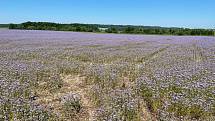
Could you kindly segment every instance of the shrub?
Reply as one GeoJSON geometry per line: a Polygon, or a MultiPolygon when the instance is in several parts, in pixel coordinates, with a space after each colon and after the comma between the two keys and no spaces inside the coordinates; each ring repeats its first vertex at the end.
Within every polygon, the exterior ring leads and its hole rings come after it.
{"type": "Polygon", "coordinates": [[[64,114],[66,118],[67,117],[71,118],[76,117],[74,116],[80,112],[82,107],[81,104],[80,99],[81,101],[80,96],[80,95],[72,93],[68,93],[70,94],[65,94],[67,95],[63,96],[61,100],[62,100],[64,114]]]}

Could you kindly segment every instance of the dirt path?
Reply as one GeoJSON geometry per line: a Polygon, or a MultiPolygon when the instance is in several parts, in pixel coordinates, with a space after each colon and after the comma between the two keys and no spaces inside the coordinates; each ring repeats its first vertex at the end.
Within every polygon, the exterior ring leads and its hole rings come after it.
{"type": "MultiPolygon", "coordinates": [[[[152,115],[148,109],[146,104],[144,100],[143,99],[139,97],[138,99],[139,101],[139,107],[140,105],[139,109],[140,108],[138,113],[139,117],[138,121],[156,121],[156,118],[152,116],[152,115]]],[[[135,87],[135,83],[130,81],[129,78],[125,77],[124,77],[122,81],[124,82],[122,82],[125,88],[131,88],[135,87]]]]}
{"type": "MultiPolygon", "coordinates": [[[[94,121],[94,107],[87,93],[89,91],[90,87],[90,86],[84,84],[84,81],[85,77],[82,77],[78,75],[74,76],[70,75],[61,75],[61,77],[63,81],[63,86],[60,90],[55,93],[51,93],[46,90],[42,91],[43,92],[38,92],[39,94],[39,99],[36,100],[36,102],[50,109],[56,114],[58,114],[59,117],[64,117],[61,115],[63,111],[62,107],[61,98],[67,94],[72,93],[74,93],[80,96],[81,100],[82,110],[77,116],[80,121],[94,121]]],[[[68,119],[62,119],[65,120],[70,120],[68,119]]]]}
{"type": "MultiPolygon", "coordinates": [[[[50,109],[61,118],[63,119],[61,120],[72,120],[63,116],[63,105],[61,101],[62,97],[66,95],[71,93],[79,95],[81,100],[81,108],[82,106],[81,113],[80,111],[77,115],[77,119],[74,120],[77,121],[94,121],[96,120],[94,116],[95,112],[96,109],[94,105],[91,101],[90,98],[89,93],[88,93],[91,88],[90,86],[85,84],[85,77],[83,77],[79,75],[61,75],[61,76],[63,83],[63,87],[58,90],[57,92],[51,93],[46,90],[39,92],[39,97],[36,101],[40,104],[50,109]]],[[[154,121],[156,119],[152,115],[148,109],[146,104],[143,99],[140,98],[139,103],[140,104],[139,121],[150,121],[150,120],[154,121]]],[[[122,83],[124,86],[124,88],[131,88],[135,87],[134,82],[129,81],[129,80],[130,79],[125,77],[122,81],[122,83]]]]}
{"type": "Polygon", "coordinates": [[[193,45],[193,58],[196,62],[200,62],[204,60],[205,59],[203,49],[200,47],[196,45],[193,45]]]}
{"type": "Polygon", "coordinates": [[[76,76],[76,77],[69,75],[65,76],[64,75],[63,81],[69,85],[68,87],[70,91],[71,89],[73,93],[76,93],[80,95],[81,99],[81,103],[88,116],[87,116],[85,120],[92,121],[94,121],[93,115],[94,113],[94,108],[92,103],[87,93],[89,91],[90,87],[91,86],[88,86],[83,83],[84,79],[84,77],[76,76]]]}

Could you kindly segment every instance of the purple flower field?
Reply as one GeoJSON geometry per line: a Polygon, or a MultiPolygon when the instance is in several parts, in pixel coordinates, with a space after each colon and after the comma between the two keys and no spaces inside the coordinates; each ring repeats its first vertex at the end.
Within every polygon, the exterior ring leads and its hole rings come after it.
{"type": "Polygon", "coordinates": [[[197,120],[210,121],[215,120],[215,37],[197,36],[169,36],[147,35],[102,34],[90,33],[67,32],[45,31],[15,30],[6,30],[0,30],[0,120],[29,120],[33,121],[44,120],[92,121],[178,121],[184,121],[197,120]]]}

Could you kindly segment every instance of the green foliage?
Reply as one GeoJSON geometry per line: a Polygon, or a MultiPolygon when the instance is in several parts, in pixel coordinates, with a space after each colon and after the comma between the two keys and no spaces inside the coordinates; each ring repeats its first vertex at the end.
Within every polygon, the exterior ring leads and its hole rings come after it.
{"type": "Polygon", "coordinates": [[[36,80],[40,81],[40,83],[44,83],[39,85],[41,86],[39,86],[42,90],[46,89],[50,91],[52,93],[53,93],[59,89],[63,86],[63,82],[59,74],[52,75],[50,71],[42,70],[44,71],[38,72],[36,74],[36,80]]]}
{"type": "Polygon", "coordinates": [[[141,91],[142,97],[146,98],[146,100],[148,100],[153,97],[153,93],[148,87],[144,86],[142,86],[141,91]]]}
{"type": "Polygon", "coordinates": [[[170,91],[172,91],[176,93],[183,93],[183,89],[181,87],[174,85],[172,86],[170,86],[168,87],[170,91]]]}
{"type": "Polygon", "coordinates": [[[27,23],[17,24],[10,24],[9,29],[19,29],[36,30],[46,30],[63,31],[70,31],[87,32],[95,32],[99,31],[97,26],[85,24],[60,24],[56,23],[42,22],[25,22],[27,23]]]}
{"type": "Polygon", "coordinates": [[[152,111],[155,112],[163,106],[163,101],[162,103],[161,99],[157,98],[153,100],[152,99],[151,108],[152,106],[152,111]]]}
{"type": "Polygon", "coordinates": [[[0,24],[0,28],[9,28],[9,24],[0,24]]]}
{"type": "Polygon", "coordinates": [[[141,91],[141,95],[144,99],[147,105],[149,110],[153,113],[158,113],[158,110],[161,109],[162,109],[163,105],[163,103],[162,98],[155,98],[154,99],[153,94],[152,90],[151,90],[147,87],[146,86],[142,86],[141,91]]]}
{"type": "Polygon", "coordinates": [[[56,91],[62,87],[63,86],[63,82],[60,77],[50,77],[50,79],[47,84],[47,87],[51,93],[52,93],[56,91]]]}
{"type": "Polygon", "coordinates": [[[191,119],[195,119],[199,120],[200,119],[204,119],[204,118],[207,114],[206,110],[205,112],[204,110],[201,106],[197,105],[193,104],[195,105],[188,106],[182,103],[178,102],[179,103],[174,103],[168,107],[168,112],[173,113],[178,117],[187,117],[187,116],[191,118],[191,119]]]}
{"type": "Polygon", "coordinates": [[[81,109],[81,105],[79,101],[68,101],[64,103],[63,107],[66,112],[77,113],[79,113],[81,109]]]}
{"type": "Polygon", "coordinates": [[[63,104],[63,113],[64,117],[66,117],[70,119],[75,119],[78,113],[80,113],[82,106],[79,99],[75,99],[75,97],[73,97],[70,99],[65,100],[65,102],[63,104]]]}
{"type": "Polygon", "coordinates": [[[203,118],[206,114],[206,113],[201,106],[197,105],[192,105],[189,109],[189,114],[192,119],[198,119],[203,118]]]}
{"type": "Polygon", "coordinates": [[[125,28],[123,32],[126,33],[135,33],[135,28],[133,27],[128,27],[126,28],[125,28]]]}
{"type": "Polygon", "coordinates": [[[106,30],[104,31],[107,33],[118,33],[118,30],[116,28],[112,27],[110,28],[109,28],[106,30]]]}
{"type": "Polygon", "coordinates": [[[125,108],[122,115],[124,116],[121,116],[125,118],[123,119],[126,121],[135,121],[133,120],[137,119],[137,112],[134,110],[129,110],[126,108],[125,108]]]}
{"type": "Polygon", "coordinates": [[[169,106],[168,111],[168,112],[173,113],[178,117],[184,117],[188,115],[189,111],[187,106],[181,103],[173,103],[173,104],[169,106]]]}
{"type": "Polygon", "coordinates": [[[10,24],[9,27],[9,29],[16,29],[17,27],[17,25],[15,24],[10,24]]]}
{"type": "Polygon", "coordinates": [[[69,24],[64,24],[45,22],[25,22],[27,23],[17,24],[11,24],[9,25],[9,29],[18,29],[37,30],[45,30],[64,31],[68,31],[87,32],[97,32],[116,33],[136,34],[149,34],[168,35],[180,35],[178,36],[185,35],[191,35],[196,36],[194,35],[203,36],[214,36],[215,33],[213,29],[198,29],[178,28],[170,28],[151,26],[141,26],[121,25],[110,25],[90,24],[81,24],[77,23],[69,24]],[[101,28],[107,28],[105,31],[101,30],[98,29],[101,28]]]}

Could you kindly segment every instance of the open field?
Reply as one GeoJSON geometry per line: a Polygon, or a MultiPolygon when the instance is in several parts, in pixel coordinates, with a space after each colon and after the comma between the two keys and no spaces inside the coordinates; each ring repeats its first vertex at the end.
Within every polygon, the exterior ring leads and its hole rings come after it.
{"type": "Polygon", "coordinates": [[[215,37],[210,37],[198,36],[194,37],[190,36],[165,36],[143,35],[100,34],[90,33],[66,32],[14,30],[0,30],[0,120],[46,120],[103,121],[154,121],[161,120],[165,121],[178,120],[203,120],[210,121],[215,120],[215,37]]]}

